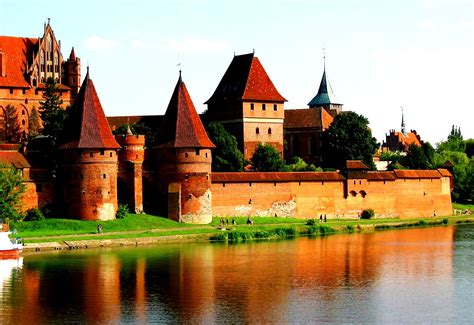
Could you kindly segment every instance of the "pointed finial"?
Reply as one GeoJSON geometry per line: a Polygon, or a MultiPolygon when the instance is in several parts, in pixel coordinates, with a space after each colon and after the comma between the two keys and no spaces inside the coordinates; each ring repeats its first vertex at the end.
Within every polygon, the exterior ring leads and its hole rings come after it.
{"type": "Polygon", "coordinates": [[[323,61],[324,69],[325,71],[326,56],[326,50],[324,46],[322,50],[323,50],[323,61]]]}
{"type": "Polygon", "coordinates": [[[253,48],[253,54],[255,54],[255,48],[253,48]]]}
{"type": "Polygon", "coordinates": [[[86,78],[87,79],[89,79],[89,63],[86,68],[87,69],[86,78]]]}
{"type": "Polygon", "coordinates": [[[48,25],[50,25],[51,18],[47,18],[48,22],[48,25]]]}
{"type": "Polygon", "coordinates": [[[402,116],[401,127],[401,131],[405,136],[407,135],[406,130],[406,126],[404,120],[404,110],[402,106],[401,107],[402,116]]]}

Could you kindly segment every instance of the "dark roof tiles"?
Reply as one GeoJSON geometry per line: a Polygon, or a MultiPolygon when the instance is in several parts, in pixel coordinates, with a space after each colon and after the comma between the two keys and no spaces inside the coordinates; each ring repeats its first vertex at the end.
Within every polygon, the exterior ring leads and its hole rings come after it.
{"type": "Polygon", "coordinates": [[[118,149],[120,146],[113,137],[109,124],[106,118],[92,80],[89,77],[88,72],[74,103],[73,107],[71,108],[66,121],[64,131],[59,140],[61,149],[70,149],[74,148],[81,149],[89,148],[102,149],[118,149]]]}
{"type": "Polygon", "coordinates": [[[180,76],[167,108],[162,126],[160,127],[156,143],[158,147],[181,148],[213,148],[215,147],[209,138],[199,117],[185,85],[180,76]]]}
{"type": "Polygon", "coordinates": [[[333,120],[333,118],[324,108],[318,107],[317,108],[303,109],[285,109],[284,127],[285,129],[308,128],[316,128],[324,130],[329,127],[333,120]]]}

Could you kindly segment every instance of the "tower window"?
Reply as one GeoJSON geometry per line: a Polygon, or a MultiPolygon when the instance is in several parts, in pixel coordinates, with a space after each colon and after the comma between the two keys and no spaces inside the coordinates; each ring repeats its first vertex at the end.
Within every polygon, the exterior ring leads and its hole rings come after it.
{"type": "Polygon", "coordinates": [[[14,91],[13,88],[10,88],[10,94],[13,94],[14,91]]]}
{"type": "Polygon", "coordinates": [[[23,126],[26,125],[26,121],[24,120],[22,120],[22,124],[23,126]]]}
{"type": "Polygon", "coordinates": [[[106,174],[103,174],[103,178],[106,179],[106,174]]]}
{"type": "Polygon", "coordinates": [[[259,134],[259,128],[257,126],[256,130],[256,134],[259,134]]]}
{"type": "Polygon", "coordinates": [[[200,149],[196,149],[196,152],[195,150],[196,155],[200,155],[200,149]]]}
{"type": "Polygon", "coordinates": [[[188,153],[186,152],[185,154],[185,158],[188,158],[188,153]]]}
{"type": "Polygon", "coordinates": [[[272,133],[272,132],[271,128],[268,128],[268,134],[271,135],[272,133]]]}
{"type": "Polygon", "coordinates": [[[266,104],[262,104],[262,110],[265,111],[266,109],[266,104]]]}
{"type": "Polygon", "coordinates": [[[114,156],[113,155],[112,151],[111,153],[110,151],[110,157],[114,156]]]}
{"type": "Polygon", "coordinates": [[[28,98],[25,98],[25,104],[28,104],[28,98]]]}
{"type": "Polygon", "coordinates": [[[25,115],[25,110],[22,110],[22,115],[25,115]]]}
{"type": "Polygon", "coordinates": [[[186,182],[189,178],[189,176],[187,173],[185,176],[185,177],[186,182]]]}
{"type": "Polygon", "coordinates": [[[100,155],[103,155],[101,156],[105,155],[105,153],[103,149],[100,150],[100,155]]]}
{"type": "Polygon", "coordinates": [[[250,109],[253,110],[254,110],[254,103],[251,103],[250,105],[250,109]]]}
{"type": "Polygon", "coordinates": [[[274,104],[273,106],[273,110],[276,111],[277,111],[277,104],[274,104]]]}
{"type": "Polygon", "coordinates": [[[89,155],[91,156],[89,157],[93,157],[93,153],[91,151],[89,155]]]}
{"type": "Polygon", "coordinates": [[[22,93],[23,95],[26,94],[26,90],[24,89],[22,89],[22,93]]]}

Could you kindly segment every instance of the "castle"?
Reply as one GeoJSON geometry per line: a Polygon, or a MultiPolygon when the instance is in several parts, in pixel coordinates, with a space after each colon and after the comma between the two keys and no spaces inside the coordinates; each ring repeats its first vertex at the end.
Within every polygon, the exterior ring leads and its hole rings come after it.
{"type": "MultiPolygon", "coordinates": [[[[145,147],[144,135],[134,135],[130,130],[114,137],[110,131],[125,118],[106,118],[97,93],[88,71],[71,107],[64,133],[59,140],[61,152],[57,176],[31,159],[28,153],[22,154],[12,145],[0,145],[0,160],[14,165],[22,170],[27,190],[23,197],[24,209],[54,204],[60,205],[65,216],[85,220],[107,220],[115,218],[119,199],[136,212],[152,211],[180,222],[195,223],[209,223],[213,215],[230,216],[269,216],[311,218],[324,214],[329,218],[346,217],[357,217],[363,209],[373,208],[378,216],[395,217],[424,217],[451,214],[450,182],[451,174],[445,169],[432,170],[370,171],[361,161],[349,161],[341,171],[329,172],[312,172],[264,173],[260,172],[220,173],[211,172],[212,150],[214,146],[207,134],[180,74],[164,117],[127,117],[128,122],[146,121],[159,125],[154,145],[145,147]]],[[[285,110],[283,106],[286,100],[276,89],[257,57],[253,53],[234,57],[217,88],[208,101],[208,113],[202,118],[208,121],[219,121],[236,137],[245,157],[250,158],[258,143],[271,143],[285,156],[284,139],[288,142],[290,155],[297,154],[316,162],[321,160],[320,134],[342,110],[342,105],[335,96],[324,71],[318,92],[307,109],[285,110]]]]}

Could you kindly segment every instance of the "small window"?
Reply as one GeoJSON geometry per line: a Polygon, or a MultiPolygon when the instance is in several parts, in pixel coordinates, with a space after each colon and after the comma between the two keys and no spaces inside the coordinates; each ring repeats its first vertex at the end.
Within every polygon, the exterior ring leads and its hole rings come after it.
{"type": "Polygon", "coordinates": [[[251,103],[250,105],[250,109],[253,110],[254,110],[254,103],[251,103]]]}
{"type": "Polygon", "coordinates": [[[112,151],[111,153],[110,151],[110,157],[114,156],[113,155],[112,151]]]}
{"type": "Polygon", "coordinates": [[[350,191],[351,196],[355,197],[357,194],[358,193],[354,191],[350,191]]]}
{"type": "Polygon", "coordinates": [[[185,158],[188,158],[188,153],[186,152],[185,154],[185,158]]]}
{"type": "Polygon", "coordinates": [[[26,121],[24,120],[22,120],[22,126],[26,125],[26,121]]]}
{"type": "Polygon", "coordinates": [[[28,98],[25,98],[25,104],[28,104],[28,98]]]}
{"type": "Polygon", "coordinates": [[[225,181],[223,184],[222,182],[222,187],[225,187],[226,185],[225,181]]]}
{"type": "Polygon", "coordinates": [[[102,148],[100,151],[100,155],[103,155],[101,156],[105,155],[105,152],[102,148]]]}
{"type": "Polygon", "coordinates": [[[266,109],[266,104],[262,104],[262,110],[265,111],[266,109]]]}
{"type": "MultiPolygon", "coordinates": [[[[38,95],[38,89],[35,89],[35,95],[38,95]]],[[[35,81],[36,83],[36,80],[35,81]]],[[[36,85],[35,84],[35,86],[36,86],[36,85]]]]}
{"type": "Polygon", "coordinates": [[[206,151],[205,156],[207,159],[208,157],[208,153],[206,151]]]}
{"type": "Polygon", "coordinates": [[[259,134],[259,128],[257,126],[256,130],[256,134],[259,134]]]}
{"type": "Polygon", "coordinates": [[[196,149],[195,152],[197,156],[200,155],[200,149],[196,149]]]}
{"type": "Polygon", "coordinates": [[[25,110],[22,110],[22,115],[25,115],[25,110]]]}
{"type": "Polygon", "coordinates": [[[10,94],[13,94],[14,92],[13,88],[10,88],[10,94]]]}
{"type": "Polygon", "coordinates": [[[36,184],[36,192],[42,192],[42,184],[36,184]]]}
{"type": "Polygon", "coordinates": [[[271,135],[272,133],[272,132],[271,128],[268,128],[268,134],[271,135]]]}
{"type": "Polygon", "coordinates": [[[106,174],[103,174],[103,178],[106,179],[106,174]]]}
{"type": "Polygon", "coordinates": [[[89,157],[93,157],[93,153],[91,151],[89,155],[91,156],[89,157]]]}
{"type": "Polygon", "coordinates": [[[252,185],[251,181],[250,183],[249,181],[249,187],[253,186],[252,185]]]}
{"type": "Polygon", "coordinates": [[[187,173],[185,176],[185,177],[186,182],[189,178],[189,176],[187,173]]]}
{"type": "Polygon", "coordinates": [[[359,193],[364,199],[367,194],[364,190],[363,190],[362,189],[359,193]]]}
{"type": "Polygon", "coordinates": [[[276,111],[277,111],[277,104],[274,104],[273,106],[273,110],[276,111]]]}

